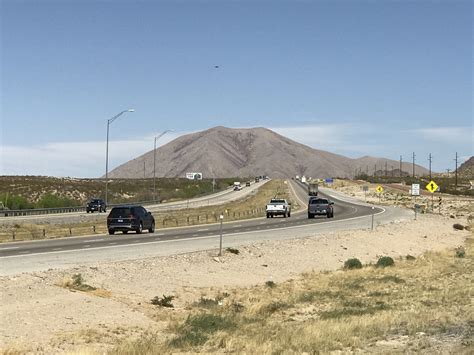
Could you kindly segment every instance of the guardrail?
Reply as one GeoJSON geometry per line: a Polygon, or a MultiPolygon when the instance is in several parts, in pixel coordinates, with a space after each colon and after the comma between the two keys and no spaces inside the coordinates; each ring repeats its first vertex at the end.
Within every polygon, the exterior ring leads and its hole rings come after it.
{"type": "MultiPolygon", "coordinates": [[[[85,212],[86,206],[77,206],[75,207],[64,207],[52,208],[32,209],[10,210],[0,210],[0,217],[26,216],[33,215],[57,214],[62,213],[85,212]]],[[[107,206],[107,209],[117,206],[124,205],[145,205],[156,204],[160,201],[142,201],[140,202],[127,203],[117,204],[111,204],[107,206]]]]}

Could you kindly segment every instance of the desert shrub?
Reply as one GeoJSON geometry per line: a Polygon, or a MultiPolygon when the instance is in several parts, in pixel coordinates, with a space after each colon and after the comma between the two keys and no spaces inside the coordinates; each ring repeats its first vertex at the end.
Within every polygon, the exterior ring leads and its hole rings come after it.
{"type": "Polygon", "coordinates": [[[46,194],[37,202],[37,207],[42,208],[47,208],[68,207],[74,207],[80,205],[80,203],[79,202],[68,198],[60,197],[56,195],[50,194],[46,194]]]}
{"type": "Polygon", "coordinates": [[[276,285],[274,281],[268,280],[270,281],[266,281],[265,284],[268,288],[272,288],[276,287],[276,285]]]}
{"type": "Polygon", "coordinates": [[[226,248],[226,251],[237,255],[241,252],[239,250],[231,247],[227,247],[229,248],[226,248]]]}
{"type": "Polygon", "coordinates": [[[151,298],[151,304],[158,306],[170,308],[172,308],[175,306],[172,304],[172,300],[176,297],[172,296],[168,296],[164,295],[163,296],[161,299],[159,296],[155,296],[152,300],[151,298]]]}
{"type": "Polygon", "coordinates": [[[394,261],[391,257],[387,256],[383,256],[379,258],[376,264],[376,267],[385,267],[392,266],[394,265],[394,261]]]}
{"type": "Polygon", "coordinates": [[[464,258],[465,256],[465,251],[464,247],[460,246],[455,249],[456,257],[460,258],[464,258]]]}
{"type": "Polygon", "coordinates": [[[359,269],[363,267],[362,264],[359,259],[355,258],[352,258],[345,261],[344,266],[343,268],[346,270],[355,269],[359,269]]]}
{"type": "Polygon", "coordinates": [[[8,208],[9,209],[15,210],[24,209],[29,209],[34,208],[34,205],[25,198],[21,196],[14,195],[8,196],[8,193],[7,195],[0,197],[3,202],[4,206],[8,208]]]}
{"type": "Polygon", "coordinates": [[[457,230],[463,230],[464,228],[464,226],[458,223],[454,224],[453,223],[453,228],[457,230]]]}
{"type": "Polygon", "coordinates": [[[407,256],[406,254],[406,260],[413,260],[417,259],[413,256],[408,254],[407,256]]]}
{"type": "Polygon", "coordinates": [[[84,280],[81,273],[77,273],[72,276],[72,285],[77,287],[83,285],[84,280]]]}

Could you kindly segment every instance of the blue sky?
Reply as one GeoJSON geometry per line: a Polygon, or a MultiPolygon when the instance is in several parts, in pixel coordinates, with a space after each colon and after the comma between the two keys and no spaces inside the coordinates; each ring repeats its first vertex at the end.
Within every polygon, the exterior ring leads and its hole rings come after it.
{"type": "Polygon", "coordinates": [[[32,174],[86,177],[97,177],[104,174],[106,123],[108,118],[132,106],[137,112],[124,115],[111,125],[110,168],[153,149],[153,136],[167,129],[176,130],[159,141],[163,144],[181,134],[203,130],[218,125],[233,127],[267,127],[307,145],[352,157],[368,155],[407,160],[416,151],[418,163],[427,166],[428,153],[434,154],[433,168],[438,171],[453,169],[455,151],[464,159],[473,154],[472,76],[472,1],[145,1],[1,0],[1,141],[0,174],[32,174]]]}

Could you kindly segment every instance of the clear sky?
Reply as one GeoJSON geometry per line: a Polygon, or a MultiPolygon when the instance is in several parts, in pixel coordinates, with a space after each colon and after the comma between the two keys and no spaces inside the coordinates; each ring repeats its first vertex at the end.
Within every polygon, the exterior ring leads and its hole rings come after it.
{"type": "Polygon", "coordinates": [[[176,130],[159,140],[162,144],[179,135],[221,125],[232,127],[267,127],[309,146],[353,157],[368,155],[408,160],[414,150],[419,164],[428,166],[428,154],[433,153],[433,170],[453,169],[455,151],[464,159],[473,154],[472,37],[473,10],[471,1],[377,1],[373,0],[297,1],[179,1],[1,0],[1,129],[0,174],[36,174],[61,176],[98,177],[105,173],[106,120],[128,107],[137,111],[123,115],[111,125],[110,162],[112,168],[152,149],[154,136],[167,129],[176,130]]]}

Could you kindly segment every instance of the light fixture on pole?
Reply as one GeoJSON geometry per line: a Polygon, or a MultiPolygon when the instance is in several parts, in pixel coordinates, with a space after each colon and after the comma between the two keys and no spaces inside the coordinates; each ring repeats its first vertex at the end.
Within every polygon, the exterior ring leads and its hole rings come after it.
{"type": "Polygon", "coordinates": [[[106,182],[105,193],[105,203],[107,207],[108,201],[108,155],[109,135],[109,128],[110,124],[120,116],[125,113],[130,112],[135,112],[135,110],[133,109],[129,109],[121,112],[109,119],[108,118],[107,125],[107,129],[106,150],[106,171],[105,178],[106,182]]]}
{"type": "Polygon", "coordinates": [[[157,140],[163,136],[165,134],[169,132],[173,132],[175,130],[167,130],[162,133],[154,138],[154,145],[153,164],[153,200],[156,201],[156,144],[157,140]]]}

